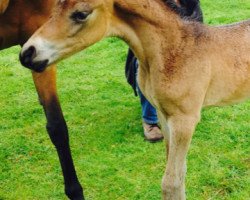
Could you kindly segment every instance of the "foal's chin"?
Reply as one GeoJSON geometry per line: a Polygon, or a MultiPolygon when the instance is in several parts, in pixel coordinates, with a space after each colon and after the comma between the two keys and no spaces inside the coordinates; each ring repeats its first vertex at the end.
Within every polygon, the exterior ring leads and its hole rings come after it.
{"type": "Polygon", "coordinates": [[[30,67],[30,69],[38,73],[40,73],[44,71],[45,71],[45,70],[48,66],[49,60],[46,60],[42,61],[34,62],[30,67]]]}
{"type": "Polygon", "coordinates": [[[27,59],[29,58],[22,56],[20,53],[19,58],[19,59],[22,65],[27,68],[36,72],[39,73],[43,72],[47,68],[49,64],[49,60],[47,59],[39,61],[34,61],[31,59],[27,59]]]}

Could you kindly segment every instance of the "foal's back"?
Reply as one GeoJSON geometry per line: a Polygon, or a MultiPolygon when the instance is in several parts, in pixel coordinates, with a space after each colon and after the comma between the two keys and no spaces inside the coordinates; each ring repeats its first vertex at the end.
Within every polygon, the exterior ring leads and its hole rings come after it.
{"type": "Polygon", "coordinates": [[[209,27],[201,25],[192,25],[192,37],[194,44],[189,51],[195,52],[190,61],[202,60],[200,68],[204,68],[209,69],[210,82],[208,86],[204,103],[204,106],[213,105],[225,105],[242,101],[250,97],[250,20],[249,20],[229,25],[214,27],[209,27]]]}

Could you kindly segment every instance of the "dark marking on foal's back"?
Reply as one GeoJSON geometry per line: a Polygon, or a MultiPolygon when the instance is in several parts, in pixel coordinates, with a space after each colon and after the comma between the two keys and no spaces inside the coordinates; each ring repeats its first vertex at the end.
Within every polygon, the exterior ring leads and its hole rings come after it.
{"type": "Polygon", "coordinates": [[[206,33],[206,32],[203,26],[199,23],[192,23],[193,25],[191,31],[192,31],[192,35],[193,35],[196,41],[197,41],[201,38],[205,38],[204,37],[206,33]]]}
{"type": "Polygon", "coordinates": [[[143,6],[146,10],[148,7],[148,6],[144,4],[143,6]]]}

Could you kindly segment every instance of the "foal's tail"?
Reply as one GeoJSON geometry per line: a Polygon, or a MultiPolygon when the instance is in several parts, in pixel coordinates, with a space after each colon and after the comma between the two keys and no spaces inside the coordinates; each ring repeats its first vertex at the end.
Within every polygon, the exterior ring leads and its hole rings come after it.
{"type": "Polygon", "coordinates": [[[203,16],[202,11],[200,7],[200,1],[198,0],[179,0],[180,4],[180,6],[176,4],[177,3],[173,0],[164,0],[165,4],[167,4],[173,10],[183,18],[190,20],[199,21],[199,22],[203,22],[203,16]]]}

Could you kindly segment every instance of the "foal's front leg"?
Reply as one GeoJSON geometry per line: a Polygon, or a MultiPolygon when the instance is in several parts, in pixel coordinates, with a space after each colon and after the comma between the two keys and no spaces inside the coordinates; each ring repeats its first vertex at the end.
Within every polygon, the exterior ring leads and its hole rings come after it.
{"type": "Polygon", "coordinates": [[[51,140],[55,146],[58,154],[63,174],[65,187],[65,192],[71,200],[84,200],[83,192],[82,188],[78,180],[74,166],[72,158],[69,144],[68,131],[66,123],[63,116],[59,101],[57,96],[56,85],[56,66],[52,66],[42,73],[38,73],[32,72],[33,78],[40,100],[45,112],[47,120],[47,130],[49,134],[51,140]]]}
{"type": "Polygon", "coordinates": [[[167,165],[165,173],[163,179],[162,183],[163,199],[166,200],[186,200],[185,193],[185,186],[186,164],[186,157],[191,140],[194,129],[199,120],[199,115],[184,115],[180,114],[180,115],[173,116],[168,119],[168,124],[170,133],[169,137],[169,141],[167,147],[169,148],[167,165]]]}

